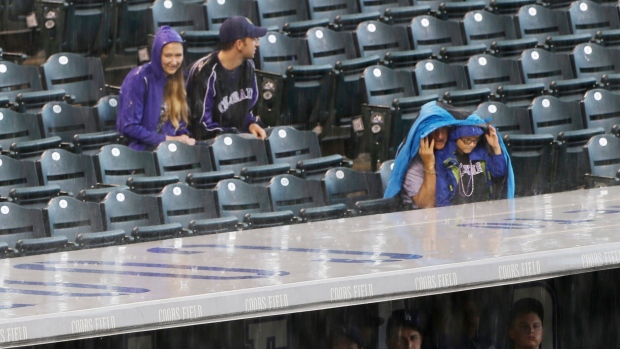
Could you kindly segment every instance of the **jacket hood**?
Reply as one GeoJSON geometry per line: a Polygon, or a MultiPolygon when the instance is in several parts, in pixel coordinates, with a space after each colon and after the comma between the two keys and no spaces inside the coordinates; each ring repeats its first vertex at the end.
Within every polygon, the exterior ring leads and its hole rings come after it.
{"type": "Polygon", "coordinates": [[[151,64],[150,64],[152,71],[156,73],[158,77],[159,76],[166,76],[162,67],[161,56],[163,48],[167,43],[175,42],[184,43],[181,37],[175,30],[168,26],[162,26],[158,31],[155,36],[152,48],[151,57],[151,64]]]}

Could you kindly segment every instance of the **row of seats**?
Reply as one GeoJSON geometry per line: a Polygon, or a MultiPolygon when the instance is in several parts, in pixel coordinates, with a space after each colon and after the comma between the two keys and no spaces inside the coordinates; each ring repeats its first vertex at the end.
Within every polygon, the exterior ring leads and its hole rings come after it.
{"type": "Polygon", "coordinates": [[[329,168],[352,164],[339,155],[322,156],[316,134],[310,131],[298,131],[290,127],[271,128],[265,141],[240,134],[221,135],[209,142],[200,142],[194,146],[189,146],[176,141],[164,141],[153,151],[135,151],[121,144],[110,144],[102,146],[95,152],[83,152],[78,154],[59,148],[59,142],[54,144],[42,139],[37,153],[32,151],[37,141],[28,142],[31,151],[27,154],[12,153],[13,158],[3,155],[0,167],[0,196],[8,196],[13,189],[50,185],[58,185],[60,190],[73,193],[95,186],[127,185],[147,191],[159,190],[163,185],[181,180],[200,188],[211,188],[221,179],[237,177],[251,183],[267,183],[274,175],[291,173],[304,178],[321,178],[329,168]]]}
{"type": "Polygon", "coordinates": [[[54,252],[66,249],[98,247],[121,243],[147,241],[193,235],[206,234],[237,230],[341,218],[346,216],[382,212],[392,212],[402,208],[398,201],[380,199],[391,169],[391,163],[386,163],[383,172],[359,172],[349,168],[339,167],[328,170],[321,180],[304,179],[288,174],[273,177],[268,186],[254,185],[235,179],[221,180],[213,190],[194,188],[184,183],[169,184],[153,195],[138,194],[122,186],[98,190],[84,190],[75,198],[68,196],[54,196],[42,207],[0,201],[1,218],[0,251],[6,256],[54,252]]]}
{"type": "Polygon", "coordinates": [[[119,88],[106,85],[101,59],[96,57],[84,57],[70,53],[61,53],[50,56],[40,67],[31,65],[22,65],[7,61],[0,61],[0,107],[5,108],[9,107],[17,111],[37,113],[45,103],[52,101],[64,101],[87,106],[93,106],[103,97],[112,93],[118,93],[119,88]]]}

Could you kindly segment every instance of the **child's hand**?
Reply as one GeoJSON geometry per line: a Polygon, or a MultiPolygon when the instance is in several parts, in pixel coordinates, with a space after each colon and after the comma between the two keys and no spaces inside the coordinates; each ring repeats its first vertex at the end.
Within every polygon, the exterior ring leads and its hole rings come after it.
{"type": "Polygon", "coordinates": [[[492,125],[488,125],[488,133],[485,134],[486,139],[488,144],[492,148],[495,155],[499,155],[502,154],[501,145],[500,147],[498,136],[496,129],[492,125]]]}

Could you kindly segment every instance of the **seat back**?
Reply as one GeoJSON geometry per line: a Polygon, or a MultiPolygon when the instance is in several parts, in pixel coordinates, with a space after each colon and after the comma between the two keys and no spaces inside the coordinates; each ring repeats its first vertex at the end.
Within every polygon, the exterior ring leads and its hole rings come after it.
{"type": "Polygon", "coordinates": [[[515,177],[515,197],[529,196],[548,193],[551,191],[551,178],[554,170],[552,166],[553,162],[553,158],[554,136],[550,134],[543,134],[523,135],[509,134],[504,136],[504,142],[507,148],[513,168],[515,177]]]}
{"type": "Polygon", "coordinates": [[[157,170],[158,175],[176,175],[180,180],[184,180],[189,173],[204,172],[208,172],[213,170],[209,150],[207,146],[198,144],[190,146],[177,141],[164,141],[152,152],[154,153],[157,170]]]}
{"type": "Polygon", "coordinates": [[[42,65],[46,86],[48,90],[54,90],[63,89],[66,93],[75,97],[74,103],[91,106],[95,105],[99,99],[105,95],[105,81],[102,62],[99,57],[83,57],[73,53],[58,53],[49,57],[46,62],[42,65]]]}
{"type": "Polygon", "coordinates": [[[334,67],[338,61],[350,59],[356,57],[356,52],[354,47],[352,34],[349,32],[337,32],[327,28],[319,27],[315,27],[307,31],[306,40],[308,48],[310,63],[315,65],[322,64],[328,64],[334,67]]]}
{"type": "Polygon", "coordinates": [[[385,66],[377,65],[366,68],[361,76],[362,86],[365,96],[365,102],[374,105],[391,106],[394,99],[403,97],[416,95],[412,79],[409,73],[394,70],[385,66]]]}
{"type": "Polygon", "coordinates": [[[499,87],[505,85],[516,85],[522,83],[519,72],[517,62],[511,59],[507,59],[503,60],[494,56],[486,54],[479,54],[471,57],[466,64],[465,67],[469,81],[469,86],[476,89],[487,88],[493,92],[499,87]]]}
{"type": "Polygon", "coordinates": [[[256,0],[257,16],[257,25],[270,28],[276,27],[282,29],[285,23],[295,22],[308,19],[307,10],[305,6],[298,6],[297,1],[283,0],[256,0]]]}
{"type": "Polygon", "coordinates": [[[116,131],[116,125],[118,108],[118,96],[104,96],[99,100],[95,106],[98,124],[98,131],[116,131]]]}
{"type": "Polygon", "coordinates": [[[104,230],[124,230],[127,236],[136,227],[159,225],[161,221],[156,197],[147,195],[140,195],[127,190],[116,190],[108,193],[101,203],[103,226],[104,230]]]}
{"type": "Polygon", "coordinates": [[[354,32],[357,51],[359,56],[363,57],[371,55],[377,55],[382,58],[389,52],[405,51],[411,49],[407,34],[406,28],[401,26],[394,26],[378,21],[373,20],[360,23],[354,32]]]}
{"type": "Polygon", "coordinates": [[[598,135],[591,138],[589,142],[584,147],[585,152],[590,174],[597,176],[616,178],[617,173],[620,168],[620,138],[610,135],[598,135]]]}
{"type": "Polygon", "coordinates": [[[574,76],[578,78],[588,77],[592,77],[599,81],[600,81],[603,75],[616,73],[620,66],[620,59],[615,51],[593,43],[578,44],[570,54],[570,58],[574,76]]]}
{"type": "Polygon", "coordinates": [[[261,70],[280,74],[284,74],[289,66],[309,64],[308,48],[302,39],[290,37],[278,32],[271,31],[259,40],[260,44],[256,57],[257,64],[257,68],[261,70]]]}
{"type": "Polygon", "coordinates": [[[103,146],[94,156],[95,171],[98,183],[106,184],[125,185],[129,177],[152,176],[156,176],[156,171],[152,152],[145,151],[136,151],[123,145],[114,144],[103,146]]]}
{"type": "Polygon", "coordinates": [[[234,16],[244,16],[249,19],[254,23],[256,23],[256,16],[252,0],[229,0],[225,1],[207,1],[205,5],[206,15],[206,29],[211,30],[218,30],[223,22],[228,18],[234,16]]]}
{"type": "Polygon", "coordinates": [[[242,169],[246,167],[269,164],[264,143],[264,142],[252,135],[230,134],[225,134],[216,137],[210,148],[211,157],[213,161],[214,169],[218,171],[223,170],[232,170],[238,177],[242,169]]]}
{"type": "Polygon", "coordinates": [[[429,60],[424,60],[416,64],[413,70],[414,82],[416,87],[417,95],[423,96],[430,95],[435,95],[442,97],[446,92],[451,91],[467,89],[468,85],[465,73],[463,66],[455,64],[453,65],[436,60],[433,59],[429,60]]]}
{"type": "Polygon", "coordinates": [[[349,168],[339,167],[328,170],[322,180],[323,188],[326,201],[329,205],[343,203],[350,209],[355,209],[355,202],[366,200],[382,198],[382,186],[379,175],[374,172],[360,172],[349,168]]]}
{"type": "Polygon", "coordinates": [[[384,162],[383,162],[378,170],[379,175],[380,175],[382,187],[382,189],[384,192],[389,182],[390,177],[394,166],[394,160],[389,160],[384,162]]]}
{"type": "Polygon", "coordinates": [[[3,149],[8,150],[13,143],[17,142],[34,140],[42,138],[41,137],[38,124],[35,115],[24,113],[19,113],[9,109],[0,108],[0,147],[3,149]]]}
{"type": "Polygon", "coordinates": [[[81,189],[88,189],[96,184],[96,178],[93,163],[91,156],[71,153],[62,149],[46,150],[36,162],[37,176],[41,185],[58,185],[62,190],[75,194],[79,193],[81,189]]]}
{"type": "Polygon", "coordinates": [[[206,30],[205,17],[205,12],[201,5],[197,4],[186,3],[182,1],[156,0],[151,7],[153,19],[153,31],[156,32],[161,26],[166,25],[174,29],[178,32],[196,30],[206,30]]]}
{"type": "Polygon", "coordinates": [[[66,10],[65,21],[64,37],[61,50],[64,52],[78,52],[91,55],[101,54],[103,52],[107,52],[111,45],[111,21],[112,3],[107,1],[95,0],[75,0],[68,3],[66,10]]]}
{"type": "Polygon", "coordinates": [[[522,76],[523,82],[528,84],[539,83],[544,84],[545,89],[549,89],[550,85],[554,81],[572,78],[572,73],[570,70],[564,69],[557,59],[556,54],[539,48],[530,49],[524,50],[518,60],[518,62],[522,76]]]}
{"type": "Polygon", "coordinates": [[[548,36],[552,36],[565,35],[570,33],[568,26],[567,19],[564,13],[560,11],[553,10],[538,4],[529,4],[521,7],[515,16],[517,29],[516,30],[517,36],[521,38],[536,38],[540,46],[544,45],[548,36]]]}
{"type": "Polygon", "coordinates": [[[22,161],[14,159],[0,154],[0,197],[8,197],[11,189],[17,188],[30,187],[38,185],[36,174],[32,171],[27,171],[22,161]]]}
{"type": "Polygon", "coordinates": [[[585,127],[590,128],[603,127],[606,133],[611,133],[614,125],[620,125],[620,100],[616,94],[604,89],[594,89],[587,92],[584,96],[582,103],[583,114],[585,119],[585,127]]]}
{"type": "Polygon", "coordinates": [[[330,23],[334,23],[337,16],[342,15],[359,13],[356,1],[350,0],[307,0],[309,19],[316,19],[329,18],[330,23]]]}
{"type": "Polygon", "coordinates": [[[80,134],[97,132],[97,121],[96,110],[90,107],[82,107],[68,104],[64,102],[50,102],[45,105],[41,111],[37,115],[42,136],[47,137],[57,136],[61,138],[63,142],[71,142],[76,134],[80,134]]]}
{"type": "Polygon", "coordinates": [[[487,11],[474,10],[467,13],[461,22],[463,32],[466,44],[483,44],[490,48],[493,42],[503,40],[508,40],[516,38],[513,22],[502,15],[497,15],[487,11]]]}
{"type": "Polygon", "coordinates": [[[618,20],[618,14],[614,11],[610,11],[609,7],[589,0],[579,0],[572,3],[567,11],[568,17],[569,28],[573,34],[579,34],[588,33],[594,38],[598,31],[617,29],[619,25],[618,20]]]}
{"type": "Polygon", "coordinates": [[[578,101],[564,101],[552,96],[542,96],[534,99],[534,100],[528,109],[532,124],[532,130],[534,134],[550,134],[556,136],[561,132],[583,129],[583,117],[581,112],[581,108],[578,101]]]}
{"type": "Polygon", "coordinates": [[[10,247],[14,247],[19,240],[26,239],[33,239],[46,237],[43,223],[42,214],[40,209],[22,207],[13,203],[1,202],[0,205],[0,242],[6,242],[10,247]]]}
{"type": "Polygon", "coordinates": [[[116,39],[117,51],[121,53],[126,52],[131,52],[136,54],[139,47],[144,47],[148,45],[148,36],[154,34],[153,16],[151,7],[153,4],[153,0],[127,0],[121,2],[117,5],[118,11],[118,18],[117,22],[118,32],[116,39]]]}
{"type": "Polygon", "coordinates": [[[424,15],[413,18],[408,26],[409,34],[412,40],[413,48],[418,49],[430,49],[437,56],[440,52],[441,48],[449,46],[458,46],[464,44],[462,35],[462,31],[458,23],[446,20],[442,20],[430,15],[424,15]]]}
{"type": "Polygon", "coordinates": [[[100,207],[98,203],[80,201],[72,197],[63,196],[52,198],[49,202],[48,206],[42,210],[47,233],[50,236],[55,236],[62,235],[67,237],[70,241],[75,242],[79,234],[85,234],[95,232],[99,232],[103,230],[103,226],[100,207]]]}
{"type": "Polygon", "coordinates": [[[265,139],[265,143],[269,162],[274,164],[279,163],[288,163],[292,169],[296,169],[298,161],[321,157],[319,142],[316,133],[309,131],[301,131],[289,126],[274,127],[270,132],[269,136],[265,139]]]}
{"type": "Polygon", "coordinates": [[[268,212],[272,211],[267,187],[249,184],[236,179],[227,179],[219,182],[214,190],[219,211],[221,217],[235,216],[241,224],[244,220],[245,215],[249,213],[268,212]]]}
{"type": "Polygon", "coordinates": [[[483,119],[491,118],[491,123],[501,135],[514,134],[531,134],[532,132],[529,117],[527,110],[520,108],[513,108],[501,102],[495,101],[489,101],[481,104],[478,107],[473,113],[479,116],[483,119]]]}
{"type": "Polygon", "coordinates": [[[15,97],[19,94],[25,92],[38,91],[42,91],[41,77],[40,79],[38,68],[35,66],[28,66],[20,65],[7,61],[0,61],[0,96],[7,96],[11,101],[15,101],[15,97]]]}
{"type": "Polygon", "coordinates": [[[192,220],[206,219],[219,217],[218,212],[214,197],[213,191],[205,189],[196,189],[183,183],[167,185],[157,196],[158,203],[161,210],[161,216],[164,223],[180,223],[185,229],[189,224],[192,220]]]}
{"type": "Polygon", "coordinates": [[[317,207],[325,206],[324,199],[320,180],[304,179],[291,175],[287,175],[274,176],[268,187],[271,204],[275,211],[282,211],[289,210],[293,212],[296,216],[300,216],[300,210],[304,208],[317,207]]]}

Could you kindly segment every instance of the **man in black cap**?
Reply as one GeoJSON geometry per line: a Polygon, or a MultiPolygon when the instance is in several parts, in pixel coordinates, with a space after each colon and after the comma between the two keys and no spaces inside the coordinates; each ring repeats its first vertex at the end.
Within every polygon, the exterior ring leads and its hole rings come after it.
{"type": "Polygon", "coordinates": [[[421,326],[416,317],[408,311],[403,309],[393,311],[387,323],[386,334],[386,341],[387,349],[420,349],[422,344],[422,331],[421,326]]]}
{"type": "Polygon", "coordinates": [[[258,100],[258,91],[254,68],[253,58],[259,43],[259,38],[266,34],[267,28],[254,26],[250,20],[242,16],[234,16],[225,20],[220,27],[219,36],[222,47],[220,51],[216,51],[197,61],[190,70],[186,86],[189,106],[191,110],[190,130],[197,141],[212,138],[222,133],[234,133],[241,132],[250,133],[261,139],[266,138],[266,133],[251,110],[258,100]]]}

